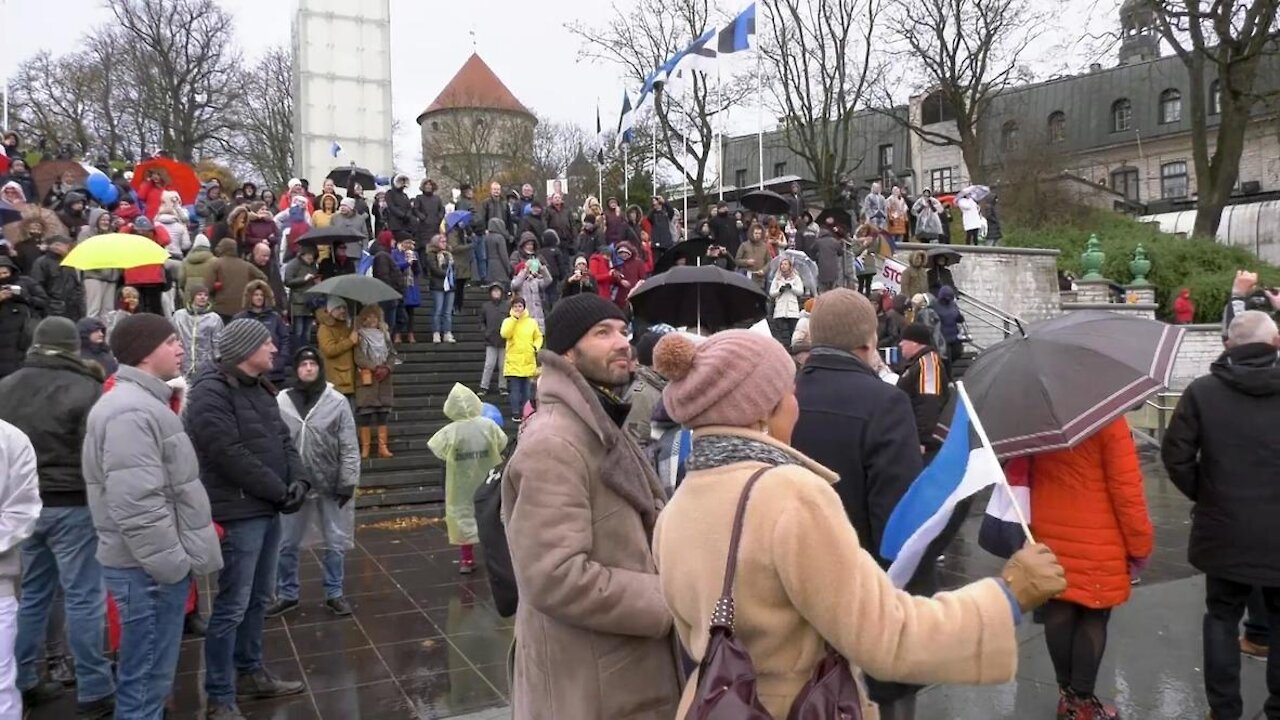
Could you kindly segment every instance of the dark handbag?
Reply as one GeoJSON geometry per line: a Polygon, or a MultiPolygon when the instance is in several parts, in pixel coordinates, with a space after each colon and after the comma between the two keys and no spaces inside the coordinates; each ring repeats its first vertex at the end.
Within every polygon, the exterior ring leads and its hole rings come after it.
{"type": "MultiPolygon", "coordinates": [[[[732,592],[736,563],[748,499],[755,484],[770,468],[766,467],[755,472],[744,486],[735,514],[728,552],[723,588],[712,615],[707,649],[699,666],[699,682],[686,720],[774,720],[758,699],[754,665],[745,648],[733,635],[734,603],[732,592]]],[[[828,646],[827,653],[794,701],[787,720],[860,720],[862,716],[858,687],[846,660],[828,646]]]]}

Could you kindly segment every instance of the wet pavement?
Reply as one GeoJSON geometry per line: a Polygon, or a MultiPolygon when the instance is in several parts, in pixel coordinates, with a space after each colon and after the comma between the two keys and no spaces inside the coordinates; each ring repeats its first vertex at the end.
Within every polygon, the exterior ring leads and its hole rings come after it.
{"type": "MultiPolygon", "coordinates": [[[[347,557],[346,593],[354,608],[354,617],[337,618],[322,606],[321,568],[315,556],[304,552],[301,566],[302,606],[282,619],[268,620],[264,643],[269,668],[280,677],[307,681],[307,693],[289,699],[242,704],[242,712],[253,720],[406,720],[436,718],[494,720],[510,718],[505,658],[512,639],[511,621],[497,616],[483,571],[466,578],[457,573],[457,550],[450,547],[442,524],[425,511],[361,511],[357,521],[357,547],[347,557]]],[[[1099,681],[1099,694],[1115,700],[1127,718],[1204,718],[1199,621],[1203,612],[1203,581],[1186,562],[1189,505],[1167,481],[1150,454],[1144,454],[1149,507],[1156,527],[1156,553],[1131,602],[1113,613],[1110,640],[1099,681]]],[[[1040,628],[1028,620],[1020,630],[1021,648],[1017,681],[997,687],[933,687],[920,696],[917,720],[1017,720],[1052,717],[1057,691],[1040,628]]],[[[942,582],[950,588],[997,572],[1003,562],[979,549],[975,541],[985,495],[939,566],[942,582]]],[[[175,720],[204,717],[202,641],[188,639],[183,645],[175,691],[175,720]]],[[[1265,694],[1265,663],[1245,658],[1242,673],[1247,718],[1259,717],[1265,694]]],[[[75,708],[69,698],[31,713],[32,720],[72,718],[75,708]]]]}

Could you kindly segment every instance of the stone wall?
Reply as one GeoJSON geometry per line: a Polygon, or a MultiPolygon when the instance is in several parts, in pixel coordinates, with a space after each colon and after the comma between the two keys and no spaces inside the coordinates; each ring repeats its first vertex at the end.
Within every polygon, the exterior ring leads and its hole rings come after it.
{"type": "Polygon", "coordinates": [[[1175,362],[1169,386],[1171,390],[1180,391],[1196,378],[1208,373],[1210,364],[1218,358],[1223,351],[1223,345],[1220,325],[1216,324],[1186,325],[1187,331],[1175,362]]]}

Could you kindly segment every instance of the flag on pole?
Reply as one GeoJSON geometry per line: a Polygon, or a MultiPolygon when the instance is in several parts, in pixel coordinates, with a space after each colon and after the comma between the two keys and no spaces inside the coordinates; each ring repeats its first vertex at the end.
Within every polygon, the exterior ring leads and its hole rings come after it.
{"type": "Polygon", "coordinates": [[[1003,470],[1010,491],[993,493],[990,499],[980,526],[978,541],[980,547],[999,557],[1009,557],[1024,545],[1027,539],[1021,524],[1023,518],[1030,519],[1030,493],[1032,457],[1026,456],[1009,460],[1003,470]]]}
{"type": "Polygon", "coordinates": [[[727,26],[719,32],[715,49],[721,56],[750,50],[750,38],[756,35],[756,3],[754,1],[727,26]]]}
{"type": "Polygon", "coordinates": [[[603,166],[605,159],[604,153],[605,143],[605,136],[603,132],[602,127],[599,103],[597,102],[596,122],[597,142],[598,149],[597,152],[597,165],[603,166]]]}
{"type": "Polygon", "coordinates": [[[330,152],[332,157],[336,158],[342,150],[341,146],[335,139],[331,144],[330,152]]]}
{"type": "Polygon", "coordinates": [[[629,92],[624,89],[624,97],[615,140],[618,145],[629,145],[634,139],[634,112],[631,103],[629,92]]]}
{"type": "Polygon", "coordinates": [[[988,445],[972,443],[970,437],[971,416],[966,402],[957,403],[948,436],[935,458],[913,483],[889,517],[881,541],[881,555],[892,562],[888,574],[896,587],[901,588],[914,576],[925,555],[927,549],[948,523],[958,502],[997,482],[1003,482],[1004,476],[996,455],[988,445]]]}
{"type": "Polygon", "coordinates": [[[706,31],[676,56],[667,73],[666,83],[668,88],[673,90],[677,85],[692,80],[692,73],[696,71],[706,73],[716,70],[717,51],[715,46],[716,32],[714,28],[706,31]]]}

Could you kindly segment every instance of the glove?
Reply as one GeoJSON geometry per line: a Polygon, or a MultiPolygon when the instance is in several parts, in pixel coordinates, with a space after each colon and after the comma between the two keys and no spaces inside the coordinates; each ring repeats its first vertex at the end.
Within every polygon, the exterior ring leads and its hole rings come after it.
{"type": "Polygon", "coordinates": [[[1145,571],[1148,566],[1150,561],[1150,556],[1141,558],[1128,558],[1128,571],[1131,578],[1137,578],[1145,571]]]}
{"type": "Polygon", "coordinates": [[[344,488],[337,491],[333,494],[334,499],[336,500],[339,508],[343,508],[346,504],[352,500],[353,496],[353,489],[344,488]]]}
{"type": "Polygon", "coordinates": [[[295,481],[288,486],[286,495],[278,510],[283,514],[293,514],[300,510],[305,502],[306,496],[310,489],[309,484],[304,481],[295,481]]]}
{"type": "Polygon", "coordinates": [[[1066,590],[1067,586],[1065,571],[1058,561],[1052,550],[1042,544],[1030,545],[1030,543],[1014,554],[1006,564],[1001,574],[1023,611],[1029,612],[1039,607],[1055,596],[1066,590]]]}

